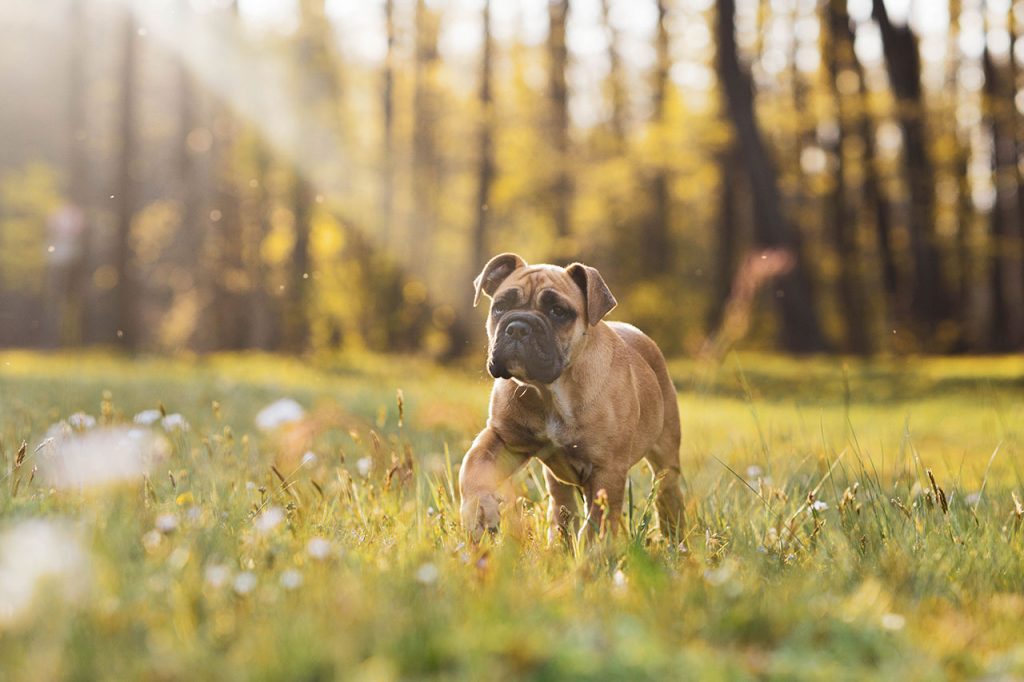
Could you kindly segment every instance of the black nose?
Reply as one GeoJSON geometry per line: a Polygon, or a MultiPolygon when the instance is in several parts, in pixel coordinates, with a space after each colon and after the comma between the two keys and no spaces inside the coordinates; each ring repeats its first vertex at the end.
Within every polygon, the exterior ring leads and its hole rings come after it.
{"type": "Polygon", "coordinates": [[[505,334],[518,340],[530,335],[532,330],[530,325],[526,322],[520,320],[516,320],[508,323],[505,329],[505,334]]]}

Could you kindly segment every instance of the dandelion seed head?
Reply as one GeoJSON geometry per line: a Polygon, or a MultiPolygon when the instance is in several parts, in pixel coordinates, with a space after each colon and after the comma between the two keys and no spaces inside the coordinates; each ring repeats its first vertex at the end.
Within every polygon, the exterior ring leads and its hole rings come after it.
{"type": "Polygon", "coordinates": [[[78,601],[88,591],[91,580],[90,558],[73,529],[65,522],[52,520],[30,519],[18,523],[0,532],[0,626],[16,622],[29,614],[38,592],[45,587],[49,593],[69,602],[78,601]]]}
{"type": "Polygon", "coordinates": [[[162,418],[162,415],[160,411],[155,409],[150,409],[137,413],[133,418],[133,422],[138,425],[149,426],[154,424],[162,418]]]}
{"type": "Polygon", "coordinates": [[[436,566],[432,563],[427,562],[419,566],[416,572],[416,580],[424,585],[435,583],[439,575],[439,572],[436,566]]]}
{"type": "Polygon", "coordinates": [[[256,415],[255,422],[258,429],[265,432],[273,431],[284,425],[300,421],[305,417],[305,410],[298,402],[289,398],[282,398],[266,406],[256,415]]]}
{"type": "Polygon", "coordinates": [[[221,564],[211,564],[206,566],[204,573],[204,579],[207,584],[216,589],[221,587],[227,583],[231,578],[231,572],[229,568],[221,564]]]}
{"type": "Polygon", "coordinates": [[[303,576],[298,570],[292,569],[283,570],[279,580],[281,587],[287,590],[294,590],[301,586],[303,582],[303,576]]]}
{"type": "Polygon", "coordinates": [[[145,429],[118,427],[105,427],[83,432],[62,431],[43,441],[38,448],[40,473],[44,480],[56,489],[78,489],[102,486],[141,479],[159,461],[170,455],[170,448],[166,439],[145,429]]]}
{"type": "Polygon", "coordinates": [[[331,554],[331,544],[327,539],[320,537],[314,537],[309,540],[306,547],[306,550],[309,556],[317,560],[324,560],[331,554]]]}
{"type": "Polygon", "coordinates": [[[174,532],[179,527],[179,521],[176,514],[168,513],[164,513],[157,516],[154,523],[154,528],[164,534],[168,534],[174,532]]]}
{"type": "Polygon", "coordinates": [[[259,514],[254,521],[254,526],[260,534],[267,534],[274,530],[285,518],[284,510],[280,507],[276,506],[271,506],[259,514]]]}
{"type": "Polygon", "coordinates": [[[71,428],[78,431],[82,431],[95,428],[97,424],[97,420],[91,415],[81,412],[76,412],[68,417],[67,422],[71,428]]]}
{"type": "Polygon", "coordinates": [[[906,621],[905,617],[899,614],[893,613],[886,613],[881,616],[881,624],[884,629],[892,631],[897,631],[904,628],[906,621]]]}
{"type": "Polygon", "coordinates": [[[188,423],[180,413],[172,413],[161,419],[161,425],[165,431],[170,432],[178,431],[187,432],[191,429],[188,423]]]}
{"type": "Polygon", "coordinates": [[[234,578],[232,586],[236,594],[241,595],[246,595],[252,592],[256,587],[258,583],[257,575],[250,571],[243,571],[234,578]]]}

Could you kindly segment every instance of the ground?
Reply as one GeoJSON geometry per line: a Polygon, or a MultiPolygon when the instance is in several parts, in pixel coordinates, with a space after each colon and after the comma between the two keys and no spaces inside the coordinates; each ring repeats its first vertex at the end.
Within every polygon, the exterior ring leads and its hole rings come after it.
{"type": "MultiPolygon", "coordinates": [[[[1020,503],[1024,446],[1024,358],[893,359],[870,362],[734,354],[718,366],[672,361],[682,414],[687,535],[681,541],[661,537],[651,513],[649,472],[634,470],[622,535],[570,551],[547,546],[539,468],[522,474],[499,536],[468,547],[458,526],[453,472],[485,415],[489,385],[480,368],[443,369],[415,359],[371,357],[301,360],[256,356],[220,356],[197,360],[124,360],[101,354],[40,354],[0,353],[0,598],[0,678],[5,679],[629,679],[932,679],[1024,675],[1020,623],[1024,615],[1024,510],[1020,503]],[[112,471],[117,480],[78,486],[48,476],[47,461],[69,441],[96,445],[99,433],[125,434],[135,415],[147,409],[158,422],[141,428],[155,454],[148,475],[112,471]],[[288,397],[307,409],[303,420],[263,431],[254,424],[260,409],[288,397]],[[50,427],[80,411],[97,418],[97,426],[81,417],[40,449],[50,427]]],[[[84,444],[74,456],[95,456],[84,444]]]]}

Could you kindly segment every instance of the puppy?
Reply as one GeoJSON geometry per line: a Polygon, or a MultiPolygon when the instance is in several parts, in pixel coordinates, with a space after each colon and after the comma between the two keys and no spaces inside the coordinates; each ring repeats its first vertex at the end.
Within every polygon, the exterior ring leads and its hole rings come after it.
{"type": "Polygon", "coordinates": [[[542,461],[550,499],[551,536],[616,531],[629,469],[642,458],[646,459],[656,477],[658,514],[662,533],[677,537],[684,514],[679,481],[680,424],[676,394],[661,351],[651,339],[630,324],[602,321],[617,303],[597,269],[578,263],[565,267],[527,264],[519,255],[504,252],[489,261],[475,281],[475,306],[483,294],[492,300],[487,321],[489,372],[494,378],[488,421],[464,457],[459,475],[462,523],[475,542],[486,531],[496,531],[499,523],[500,487],[533,456],[542,461]],[[586,517],[584,527],[578,530],[575,490],[583,491],[586,517]]]}

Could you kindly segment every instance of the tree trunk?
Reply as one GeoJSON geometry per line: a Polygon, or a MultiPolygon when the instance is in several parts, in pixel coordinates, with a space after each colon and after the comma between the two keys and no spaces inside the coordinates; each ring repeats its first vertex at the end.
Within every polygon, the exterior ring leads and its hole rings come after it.
{"type": "Polygon", "coordinates": [[[619,45],[620,41],[619,32],[612,24],[610,18],[610,7],[609,0],[601,0],[602,21],[608,42],[609,73],[606,80],[611,108],[610,125],[616,153],[621,153],[625,151],[627,134],[629,101],[628,100],[628,89],[625,84],[619,45]]]}
{"type": "Polygon", "coordinates": [[[783,348],[791,352],[804,353],[826,350],[827,345],[822,334],[817,312],[814,306],[810,281],[801,252],[798,234],[783,217],[776,171],[766,149],[755,117],[753,83],[750,75],[740,64],[735,34],[735,0],[719,0],[717,22],[718,44],[717,66],[729,117],[748,172],[756,213],[754,239],[756,246],[768,248],[784,248],[793,255],[795,266],[779,278],[776,293],[781,319],[781,341],[783,348]]]}
{"type": "Polygon", "coordinates": [[[69,47],[68,127],[69,131],[68,197],[81,222],[77,243],[75,261],[72,266],[71,281],[68,294],[69,300],[69,329],[63,340],[72,346],[88,343],[91,325],[92,288],[90,198],[91,193],[88,152],[86,147],[87,133],[85,83],[86,34],[87,29],[83,9],[83,0],[71,0],[70,19],[71,41],[69,47]]]}
{"type": "Polygon", "coordinates": [[[122,53],[118,126],[117,131],[118,148],[116,180],[116,225],[113,267],[117,276],[117,282],[114,294],[116,328],[110,339],[123,349],[131,351],[137,348],[139,343],[135,300],[139,295],[134,272],[131,238],[131,229],[136,207],[136,192],[134,170],[137,139],[136,102],[137,28],[131,12],[125,9],[121,27],[122,53]]]}
{"type": "Polygon", "coordinates": [[[474,273],[485,263],[488,255],[487,235],[492,183],[494,178],[493,121],[492,72],[492,61],[493,43],[490,25],[491,17],[491,0],[484,0],[482,20],[482,53],[479,91],[480,123],[478,143],[479,156],[477,174],[477,190],[476,217],[474,225],[470,268],[474,273]]]}
{"type": "Polygon", "coordinates": [[[858,212],[848,187],[844,146],[848,132],[855,127],[855,118],[847,100],[848,96],[837,85],[846,73],[853,73],[851,67],[854,60],[853,43],[846,40],[850,32],[850,18],[847,13],[845,0],[829,0],[826,10],[827,24],[829,28],[829,43],[824,56],[830,79],[833,85],[833,96],[837,113],[838,132],[834,145],[835,166],[834,185],[831,198],[832,213],[831,218],[833,244],[839,264],[839,295],[844,326],[844,350],[859,355],[867,355],[871,351],[867,308],[861,275],[861,254],[857,237],[858,223],[858,212]]]}
{"type": "Polygon", "coordinates": [[[573,184],[570,171],[570,140],[568,86],[567,82],[568,54],[566,42],[566,31],[570,0],[549,0],[549,28],[547,44],[549,75],[548,80],[550,117],[549,126],[550,142],[554,155],[554,172],[551,186],[552,218],[560,244],[556,246],[556,261],[566,259],[566,241],[572,233],[572,215],[573,184]]]}
{"type": "Polygon", "coordinates": [[[385,0],[384,5],[387,53],[385,57],[382,87],[382,116],[383,124],[382,139],[379,208],[381,219],[380,244],[385,249],[389,248],[393,239],[394,221],[394,112],[395,48],[396,38],[394,8],[394,0],[385,0]]]}
{"type": "MultiPolygon", "coordinates": [[[[671,201],[668,172],[662,150],[662,139],[650,182],[651,192],[651,210],[643,223],[641,254],[643,271],[654,276],[661,275],[669,271],[673,263],[670,230],[670,205],[671,201]]],[[[670,85],[669,76],[671,65],[670,47],[667,26],[667,0],[656,0],[658,19],[655,43],[656,49],[656,60],[654,80],[652,128],[657,136],[662,137],[666,122],[666,111],[670,85]]]]}
{"type": "Polygon", "coordinates": [[[909,26],[894,26],[890,20],[883,0],[872,0],[873,16],[880,26],[886,65],[891,87],[897,103],[897,116],[903,135],[904,169],[911,202],[909,222],[913,276],[911,287],[911,310],[917,333],[927,340],[931,337],[941,323],[952,319],[951,298],[943,270],[935,229],[935,171],[928,151],[924,104],[920,78],[921,69],[917,38],[909,26]]]}
{"type": "Polygon", "coordinates": [[[415,81],[413,104],[414,128],[412,173],[414,213],[407,243],[415,245],[415,252],[409,251],[409,261],[414,272],[429,282],[433,249],[439,215],[438,196],[440,189],[440,168],[437,137],[438,105],[434,81],[439,61],[437,45],[438,32],[437,17],[424,0],[416,0],[416,38],[415,81]]]}
{"type": "Polygon", "coordinates": [[[1017,113],[1014,108],[1015,84],[1008,69],[997,66],[986,46],[983,59],[985,79],[984,110],[993,140],[993,170],[995,178],[996,200],[990,215],[991,235],[990,267],[993,294],[992,337],[994,350],[1005,351],[1019,349],[1024,339],[1024,266],[1022,262],[1022,250],[1024,246],[1018,190],[1018,161],[1016,145],[1017,113]]]}
{"type": "Polygon", "coordinates": [[[730,141],[726,149],[720,154],[719,163],[721,171],[718,221],[715,233],[713,285],[712,296],[708,310],[707,321],[708,336],[712,337],[722,324],[725,311],[732,289],[739,252],[740,214],[737,208],[737,200],[741,193],[736,191],[736,184],[742,171],[742,160],[740,151],[735,141],[730,141]]]}
{"type": "Polygon", "coordinates": [[[270,176],[270,155],[263,143],[258,141],[255,162],[256,167],[257,189],[253,204],[253,218],[250,224],[251,233],[247,240],[250,250],[247,262],[249,273],[249,296],[246,306],[248,310],[247,345],[252,348],[268,351],[274,349],[274,316],[272,306],[273,299],[269,294],[268,269],[263,260],[261,247],[271,228],[271,199],[267,184],[270,176]]]}

